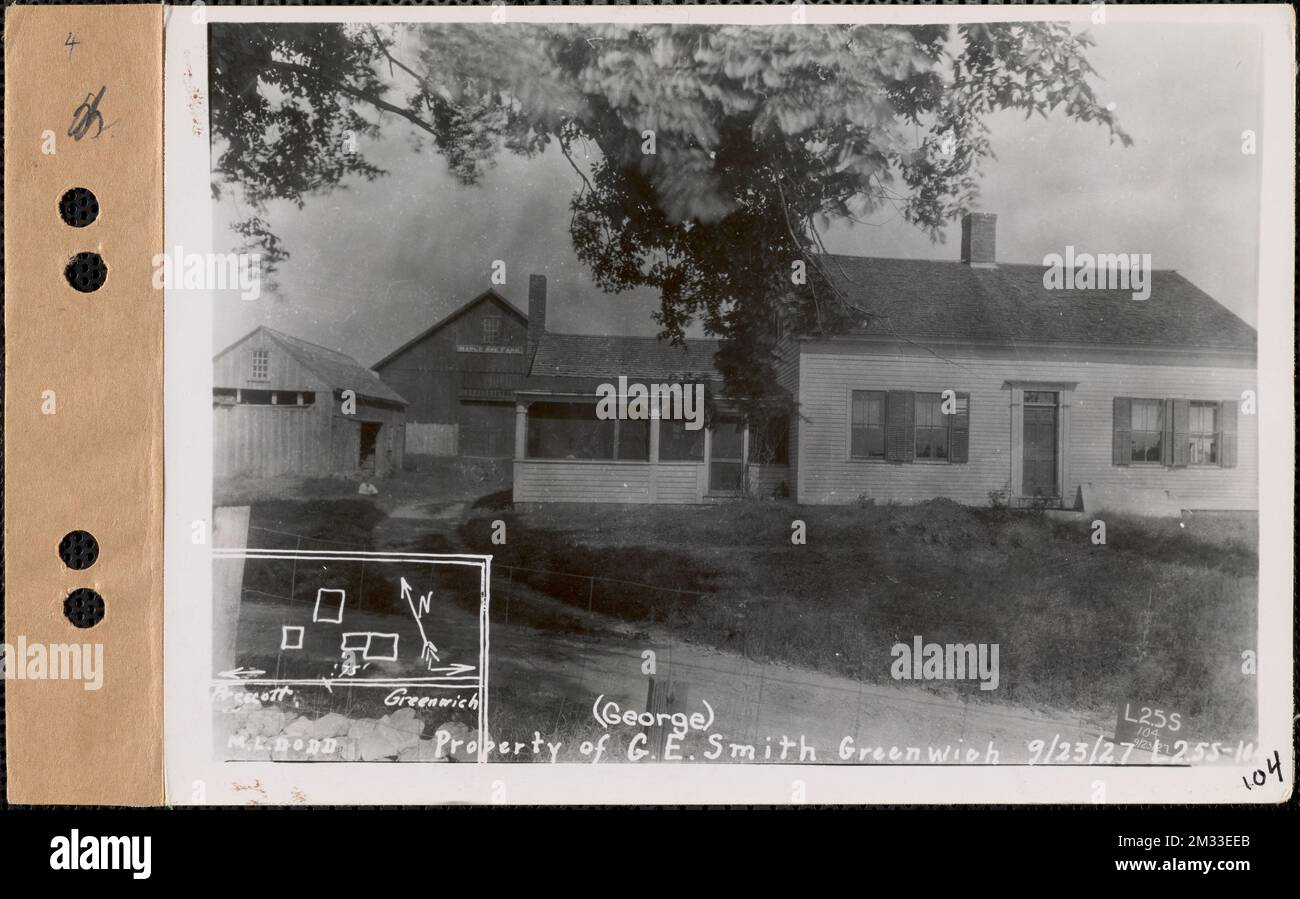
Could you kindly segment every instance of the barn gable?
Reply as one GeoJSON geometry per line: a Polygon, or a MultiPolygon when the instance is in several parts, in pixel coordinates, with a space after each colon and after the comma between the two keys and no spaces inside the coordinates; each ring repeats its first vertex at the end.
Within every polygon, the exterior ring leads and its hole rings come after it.
{"type": "Polygon", "coordinates": [[[524,374],[528,349],[528,317],[496,291],[488,290],[469,300],[376,363],[374,367],[384,382],[409,399],[407,445],[410,463],[418,466],[422,458],[437,455],[470,455],[501,456],[510,454],[513,431],[512,395],[524,374]]]}
{"type": "Polygon", "coordinates": [[[214,357],[214,387],[259,390],[331,391],[353,389],[358,396],[390,403],[405,404],[407,400],[350,356],[283,333],[265,326],[261,326],[214,357]]]}

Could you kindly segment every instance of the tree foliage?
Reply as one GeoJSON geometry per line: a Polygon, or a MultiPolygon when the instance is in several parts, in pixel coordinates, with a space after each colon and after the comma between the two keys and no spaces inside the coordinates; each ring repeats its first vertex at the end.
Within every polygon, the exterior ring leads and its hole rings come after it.
{"type": "Polygon", "coordinates": [[[932,237],[978,196],[979,164],[992,154],[987,119],[996,112],[1057,113],[1107,128],[1112,140],[1132,143],[1090,87],[1089,37],[1059,22],[909,26],[495,26],[221,25],[211,29],[213,131],[222,144],[215,162],[214,190],[236,187],[253,210],[240,231],[278,261],[286,251],[263,221],[267,203],[346,187],[347,179],[383,176],[356,148],[356,140],[395,122],[433,146],[455,176],[467,184],[478,180],[500,150],[533,155],[555,142],[576,171],[570,230],[575,249],[603,290],[656,289],[663,338],[679,341],[694,320],[723,341],[718,361],[732,395],[756,418],[790,409],[774,380],[781,331],[832,331],[871,321],[871,310],[855,308],[834,286],[820,238],[833,220],[857,221],[888,204],[932,237]],[[572,150],[579,145],[596,149],[594,165],[579,165],[572,150]],[[798,260],[809,268],[806,285],[791,276],[798,260]]]}

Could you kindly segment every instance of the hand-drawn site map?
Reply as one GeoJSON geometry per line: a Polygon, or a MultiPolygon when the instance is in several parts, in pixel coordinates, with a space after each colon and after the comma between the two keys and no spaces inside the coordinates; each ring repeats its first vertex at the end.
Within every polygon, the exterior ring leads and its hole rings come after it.
{"type": "Polygon", "coordinates": [[[1260,172],[1241,135],[1262,88],[1256,24],[1090,22],[1083,7],[1054,20],[896,24],[603,24],[483,22],[216,21],[206,31],[214,235],[229,269],[260,274],[212,291],[212,752],[224,763],[517,763],[1263,767],[1279,747],[1260,741],[1261,408],[1259,242],[1260,172]],[[1188,191],[1211,168],[1219,190],[1188,191]]]}
{"type": "Polygon", "coordinates": [[[217,672],[213,687],[219,740],[231,759],[266,758],[293,760],[333,759],[351,761],[391,758],[431,761],[430,744],[418,740],[423,727],[420,713],[436,712],[442,742],[432,747],[447,759],[482,761],[487,710],[486,677],[489,559],[485,557],[307,551],[267,547],[215,551],[216,601],[237,614],[233,633],[217,630],[216,658],[232,665],[217,672]]]}

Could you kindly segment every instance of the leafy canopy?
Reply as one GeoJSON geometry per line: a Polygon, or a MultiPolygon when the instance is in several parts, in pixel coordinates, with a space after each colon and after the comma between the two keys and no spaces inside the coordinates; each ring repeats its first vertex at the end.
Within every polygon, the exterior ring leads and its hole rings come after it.
{"type": "Polygon", "coordinates": [[[374,138],[394,123],[406,127],[417,151],[429,143],[461,182],[476,183],[501,150],[534,156],[555,142],[576,171],[570,231],[576,252],[607,292],[647,286],[659,292],[661,337],[679,342],[696,319],[723,343],[717,360],[731,394],[754,419],[790,412],[791,402],[775,384],[782,331],[832,331],[871,321],[871,310],[853,307],[835,287],[820,238],[832,220],[858,221],[887,203],[930,236],[977,199],[979,164],[992,153],[986,119],[1004,109],[1098,123],[1125,146],[1132,142],[1090,87],[1089,37],[1057,22],[908,26],[604,26],[279,24],[211,27],[212,128],[218,142],[213,191],[238,190],[253,212],[236,229],[274,265],[288,254],[264,218],[268,202],[283,198],[302,205],[306,197],[385,175],[358,150],[358,136],[374,138]],[[573,148],[593,149],[594,163],[578,165],[573,148]],[[794,275],[796,261],[806,264],[806,283],[794,275]]]}

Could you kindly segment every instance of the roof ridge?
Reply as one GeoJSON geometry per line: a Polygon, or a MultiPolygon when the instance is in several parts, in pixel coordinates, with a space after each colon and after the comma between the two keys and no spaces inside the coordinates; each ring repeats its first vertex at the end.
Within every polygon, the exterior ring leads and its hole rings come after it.
{"type": "MultiPolygon", "coordinates": [[[[990,266],[972,266],[960,260],[867,255],[843,253],[826,253],[817,255],[833,258],[868,262],[873,261],[902,262],[951,266],[963,266],[973,271],[995,271],[1000,268],[1018,267],[1023,268],[1042,268],[1043,264],[1039,262],[1000,261],[990,266]]],[[[1178,273],[1177,268],[1151,268],[1150,272],[1178,273]]],[[[1088,251],[1086,255],[1098,255],[1100,254],[1088,251]]]]}

